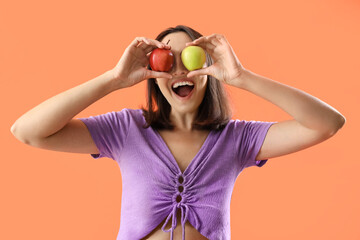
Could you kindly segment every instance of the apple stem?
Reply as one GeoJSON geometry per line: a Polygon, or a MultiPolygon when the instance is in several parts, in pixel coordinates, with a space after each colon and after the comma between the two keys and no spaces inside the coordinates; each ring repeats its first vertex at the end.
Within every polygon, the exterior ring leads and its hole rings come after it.
{"type": "Polygon", "coordinates": [[[170,38],[166,44],[167,46],[168,44],[170,40],[170,38]]]}

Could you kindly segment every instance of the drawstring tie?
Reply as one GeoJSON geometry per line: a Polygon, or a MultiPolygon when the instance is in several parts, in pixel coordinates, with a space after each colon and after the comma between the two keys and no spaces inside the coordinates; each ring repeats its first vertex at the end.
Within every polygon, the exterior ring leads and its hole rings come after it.
{"type": "Polygon", "coordinates": [[[173,240],[173,232],[177,225],[177,215],[176,217],[177,208],[180,208],[181,212],[181,216],[182,234],[182,240],[185,240],[185,223],[187,220],[188,210],[189,210],[187,205],[182,203],[179,203],[175,204],[172,210],[168,216],[165,222],[162,227],[163,232],[167,232],[171,231],[171,235],[170,240],[173,240]],[[172,218],[172,227],[166,230],[164,229],[166,226],[170,218],[171,216],[172,218]],[[185,210],[182,209],[185,208],[185,210]]]}

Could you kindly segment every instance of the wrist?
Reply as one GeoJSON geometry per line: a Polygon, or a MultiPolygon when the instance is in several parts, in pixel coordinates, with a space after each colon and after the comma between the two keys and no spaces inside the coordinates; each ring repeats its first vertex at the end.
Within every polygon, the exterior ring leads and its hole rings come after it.
{"type": "Polygon", "coordinates": [[[115,73],[113,69],[106,71],[104,74],[105,77],[108,85],[109,91],[112,92],[122,88],[123,87],[119,86],[119,82],[120,82],[115,75],[115,73]]]}
{"type": "Polygon", "coordinates": [[[230,85],[231,85],[238,88],[244,89],[245,85],[249,75],[250,71],[244,68],[242,69],[241,70],[239,76],[235,78],[232,80],[230,85]]]}

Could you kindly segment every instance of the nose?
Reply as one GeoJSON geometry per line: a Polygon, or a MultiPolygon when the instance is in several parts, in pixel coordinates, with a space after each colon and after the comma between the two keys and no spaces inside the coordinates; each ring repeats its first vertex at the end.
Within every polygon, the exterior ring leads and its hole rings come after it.
{"type": "Polygon", "coordinates": [[[174,76],[178,76],[187,75],[188,71],[189,72],[186,68],[182,62],[180,57],[177,58],[173,60],[175,60],[174,63],[173,68],[172,68],[170,73],[174,76]]]}

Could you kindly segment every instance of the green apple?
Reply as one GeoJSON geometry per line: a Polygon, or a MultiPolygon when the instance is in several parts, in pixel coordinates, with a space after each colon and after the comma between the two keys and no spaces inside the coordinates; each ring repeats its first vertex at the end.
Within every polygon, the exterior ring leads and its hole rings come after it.
{"type": "Polygon", "coordinates": [[[181,59],[185,67],[190,71],[198,69],[201,69],[206,61],[206,56],[205,52],[201,47],[197,46],[189,46],[185,48],[184,48],[181,54],[181,59]]]}

